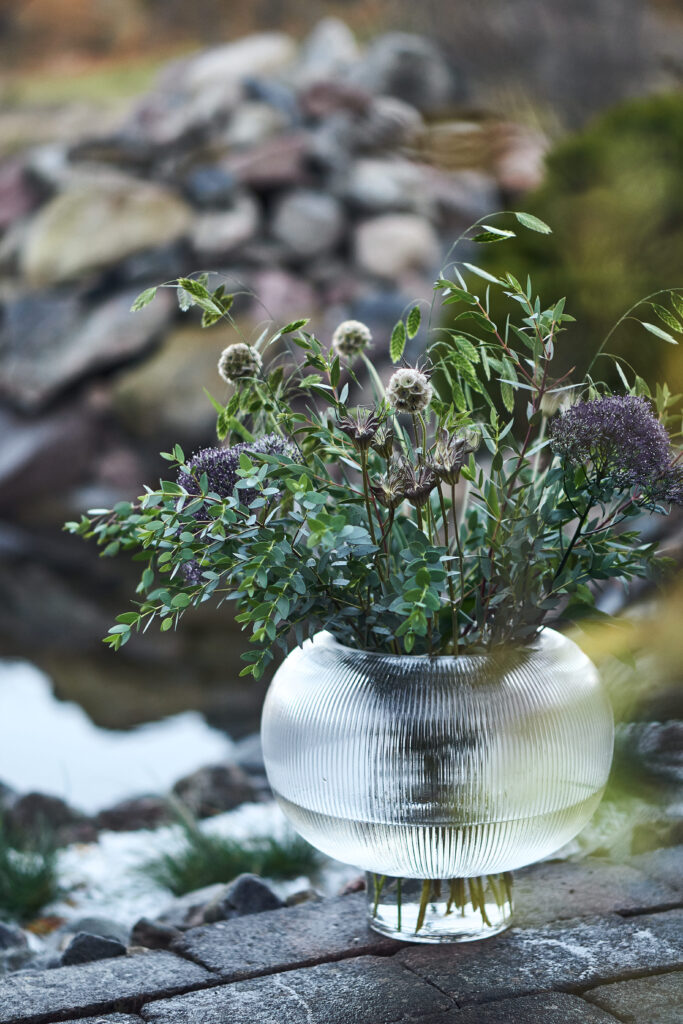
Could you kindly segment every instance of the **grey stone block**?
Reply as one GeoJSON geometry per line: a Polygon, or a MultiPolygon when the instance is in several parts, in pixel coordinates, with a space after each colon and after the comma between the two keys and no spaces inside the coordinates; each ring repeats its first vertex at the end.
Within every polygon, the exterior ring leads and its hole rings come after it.
{"type": "Polygon", "coordinates": [[[611,1013],[626,1024],[680,1024],[683,1001],[683,974],[675,972],[598,987],[585,993],[585,997],[611,1013]]]}
{"type": "Polygon", "coordinates": [[[166,952],[151,952],[38,972],[29,972],[0,979],[0,1024],[38,1024],[72,1015],[96,1014],[112,1010],[136,1009],[143,1001],[176,993],[211,983],[212,976],[202,968],[166,952]]]}
{"type": "MultiPolygon", "coordinates": [[[[437,1015],[420,1017],[420,1024],[616,1024],[616,1018],[600,1009],[585,1002],[583,998],[561,993],[548,993],[541,995],[504,1000],[437,1015]]],[[[405,1024],[403,1019],[396,1024],[405,1024]]]]}
{"type": "Polygon", "coordinates": [[[628,919],[612,917],[576,920],[536,929],[516,930],[488,941],[447,948],[414,947],[399,953],[396,959],[454,999],[461,1006],[556,990],[578,991],[623,977],[683,966],[683,911],[675,910],[664,913],[628,919]]]}
{"type": "Polygon", "coordinates": [[[115,1013],[115,1014],[103,1016],[99,1015],[94,1017],[71,1019],[67,1021],[54,1022],[50,1020],[49,1024],[143,1024],[142,1018],[136,1015],[132,1015],[115,1013]]]}
{"type": "Polygon", "coordinates": [[[680,900],[680,893],[683,889],[683,846],[679,846],[664,848],[647,853],[640,854],[631,858],[629,863],[648,876],[666,884],[678,891],[680,900]]]}
{"type": "Polygon", "coordinates": [[[656,880],[630,866],[611,864],[597,859],[578,863],[545,862],[515,873],[515,926],[525,927],[543,925],[557,920],[599,915],[668,909],[680,903],[680,894],[664,882],[656,880]]]}
{"type": "Polygon", "coordinates": [[[420,1021],[453,1005],[445,996],[404,969],[391,958],[364,957],[337,963],[331,963],[241,982],[145,1005],[141,1011],[144,1020],[152,1024],[284,1024],[389,1024],[398,1021],[420,1021]]]}
{"type": "Polygon", "coordinates": [[[288,969],[368,954],[388,954],[403,948],[401,944],[370,931],[366,923],[365,894],[355,894],[244,917],[190,930],[172,946],[173,950],[219,973],[225,980],[238,980],[288,969]]]}

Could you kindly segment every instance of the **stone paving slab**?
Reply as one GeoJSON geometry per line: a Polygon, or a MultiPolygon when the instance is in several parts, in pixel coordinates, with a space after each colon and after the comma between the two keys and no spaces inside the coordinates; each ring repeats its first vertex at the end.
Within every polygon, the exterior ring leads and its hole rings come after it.
{"type": "Polygon", "coordinates": [[[398,1021],[423,1022],[429,1015],[452,1006],[452,1002],[436,989],[405,970],[391,958],[365,957],[291,971],[282,974],[249,980],[145,1005],[140,1012],[148,1024],[287,1024],[394,1024],[398,1021]]]}
{"type": "Polygon", "coordinates": [[[683,846],[664,848],[635,856],[629,859],[629,863],[650,877],[664,883],[680,892],[683,892],[683,846]]]}
{"type": "Polygon", "coordinates": [[[233,981],[293,968],[363,955],[387,955],[402,949],[404,945],[371,932],[366,923],[365,894],[360,893],[234,919],[190,930],[172,946],[173,950],[220,974],[223,979],[233,981]]]}
{"type": "Polygon", "coordinates": [[[116,1013],[110,1015],[81,1018],[76,1019],[72,1018],[66,1021],[61,1020],[57,1021],[52,1020],[47,1024],[144,1024],[141,1018],[136,1015],[122,1014],[116,1013]]]}
{"type": "Polygon", "coordinates": [[[683,973],[675,972],[622,982],[592,989],[585,993],[585,998],[612,1013],[626,1024],[679,1024],[683,1018],[683,973]]]}
{"type": "Polygon", "coordinates": [[[115,1010],[136,1009],[145,1000],[172,994],[215,982],[215,978],[201,967],[167,952],[151,952],[55,969],[10,975],[0,980],[0,1024],[41,1024],[62,1018],[115,1010]]]}
{"type": "Polygon", "coordinates": [[[668,909],[681,904],[682,895],[663,879],[657,880],[629,865],[618,865],[595,859],[580,863],[564,862],[545,862],[515,873],[514,880],[515,905],[514,924],[520,927],[538,926],[558,920],[615,913],[623,914],[668,909]]]}
{"type": "MultiPolygon", "coordinates": [[[[575,996],[559,993],[550,993],[535,996],[504,1000],[437,1015],[431,1015],[420,1018],[420,1024],[617,1024],[617,1018],[575,996]]],[[[645,1018],[639,1024],[645,1024],[645,1018]]],[[[402,1020],[396,1024],[405,1024],[402,1020]]],[[[254,1024],[260,1023],[256,1019],[254,1024]]]]}
{"type": "Polygon", "coordinates": [[[514,930],[494,939],[453,948],[413,947],[398,954],[395,959],[454,999],[459,1006],[551,991],[577,991],[626,977],[683,967],[683,911],[675,910],[664,913],[626,919],[617,916],[569,921],[536,929],[514,930]]]}

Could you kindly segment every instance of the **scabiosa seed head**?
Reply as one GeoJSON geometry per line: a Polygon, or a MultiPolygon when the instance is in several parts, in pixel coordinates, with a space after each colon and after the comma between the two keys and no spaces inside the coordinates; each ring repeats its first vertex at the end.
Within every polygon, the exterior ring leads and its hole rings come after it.
{"type": "Polygon", "coordinates": [[[253,347],[244,343],[236,343],[224,349],[218,361],[218,372],[226,383],[233,384],[242,379],[258,376],[262,366],[262,359],[260,353],[253,347]]]}
{"type": "Polygon", "coordinates": [[[348,320],[341,323],[333,333],[332,342],[332,348],[335,354],[341,358],[350,361],[354,359],[370,346],[372,338],[369,328],[362,322],[355,320],[348,320]]]}
{"type": "Polygon", "coordinates": [[[466,434],[450,434],[443,428],[439,433],[436,444],[432,452],[429,465],[439,479],[451,485],[458,483],[463,466],[467,464],[470,454],[476,450],[475,437],[474,431],[466,434]]]}
{"type": "Polygon", "coordinates": [[[429,381],[428,374],[416,367],[404,367],[395,371],[391,377],[386,389],[386,398],[391,407],[400,413],[417,414],[423,412],[429,404],[433,395],[433,388],[429,381]]]}
{"type": "Polygon", "coordinates": [[[649,402],[643,397],[614,395],[578,403],[559,415],[550,425],[550,436],[554,450],[571,465],[590,465],[601,479],[609,478],[616,489],[623,490],[639,489],[646,496],[659,480],[666,478],[672,467],[672,453],[670,441],[666,430],[653,413],[649,402]]]}
{"type": "Polygon", "coordinates": [[[373,410],[361,406],[336,420],[340,430],[348,436],[358,450],[367,450],[376,434],[381,424],[380,416],[373,410]]]}
{"type": "MultiPolygon", "coordinates": [[[[206,473],[209,490],[224,498],[231,497],[240,478],[238,474],[241,453],[248,455],[268,454],[286,456],[296,461],[300,460],[299,452],[295,445],[276,434],[268,434],[253,441],[240,443],[228,448],[209,448],[201,450],[191,457],[188,463],[191,473],[179,472],[177,481],[189,494],[200,494],[199,482],[202,475],[206,473]]],[[[241,504],[249,505],[259,495],[256,490],[242,488],[238,492],[241,504]]]]}

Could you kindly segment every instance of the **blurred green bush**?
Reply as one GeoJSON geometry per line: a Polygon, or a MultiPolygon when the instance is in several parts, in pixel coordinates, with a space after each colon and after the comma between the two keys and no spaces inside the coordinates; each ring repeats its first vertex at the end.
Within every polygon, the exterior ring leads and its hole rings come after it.
{"type": "MultiPolygon", "coordinates": [[[[658,289],[683,286],[683,189],[680,182],[683,165],[683,93],[654,96],[623,104],[592,121],[584,131],[560,142],[548,155],[546,181],[537,192],[524,197],[524,209],[548,222],[554,230],[551,237],[524,232],[512,246],[490,246],[485,265],[494,274],[509,270],[523,280],[528,272],[545,302],[567,295],[567,309],[579,322],[564,336],[564,370],[575,364],[584,371],[595,348],[617,320],[633,303],[658,289]]],[[[626,358],[650,384],[668,378],[672,391],[683,391],[683,352],[645,333],[640,325],[632,321],[622,324],[608,348],[626,358]]],[[[653,310],[641,310],[642,319],[658,322],[653,310]]],[[[607,363],[599,368],[603,375],[610,371],[607,363]]]]}

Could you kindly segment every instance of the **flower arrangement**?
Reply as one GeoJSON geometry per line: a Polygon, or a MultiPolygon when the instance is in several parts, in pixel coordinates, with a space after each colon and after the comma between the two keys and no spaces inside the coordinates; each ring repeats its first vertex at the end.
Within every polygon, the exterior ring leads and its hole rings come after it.
{"type": "MultiPolygon", "coordinates": [[[[232,602],[251,643],[243,673],[261,676],[278,646],[284,651],[324,628],[345,645],[373,651],[435,655],[486,649],[501,643],[527,644],[543,626],[593,610],[595,581],[644,575],[654,568],[657,552],[628,523],[643,510],[662,513],[683,501],[683,469],[668,434],[681,435],[675,412],[677,401],[664,384],[652,395],[646,383],[600,346],[590,366],[553,377],[553,362],[572,320],[562,299],[549,306],[511,274],[496,277],[475,264],[451,261],[437,280],[428,324],[417,304],[394,327],[388,346],[394,367],[384,381],[368,353],[373,338],[365,324],[347,320],[336,329],[328,346],[308,331],[306,319],[224,349],[217,368],[230,393],[215,404],[219,445],[187,457],[179,445],[165,454],[173,475],[134,501],[91,512],[66,526],[71,532],[96,539],[108,558],[126,550],[143,564],[135,609],[121,614],[105,640],[115,649],[156,620],[163,631],[176,627],[184,612],[209,600],[232,602]],[[616,395],[593,374],[597,359],[614,359],[625,389],[616,395]],[[493,320],[490,297],[495,288],[511,310],[503,324],[493,320]],[[424,338],[422,366],[405,362],[404,351],[424,338]],[[439,325],[437,303],[455,313],[448,327],[439,325]]],[[[236,327],[225,285],[212,288],[207,274],[165,284],[177,289],[182,310],[199,307],[205,327],[224,320],[236,327]]],[[[667,329],[641,319],[644,331],[671,344],[683,326],[683,301],[674,290],[668,308],[646,299],[667,329]]],[[[509,241],[516,233],[479,222],[462,237],[479,244],[509,241]]],[[[551,230],[535,218],[518,213],[517,224],[543,234],[551,230]]],[[[132,308],[152,302],[156,289],[147,289],[132,308]]]]}

